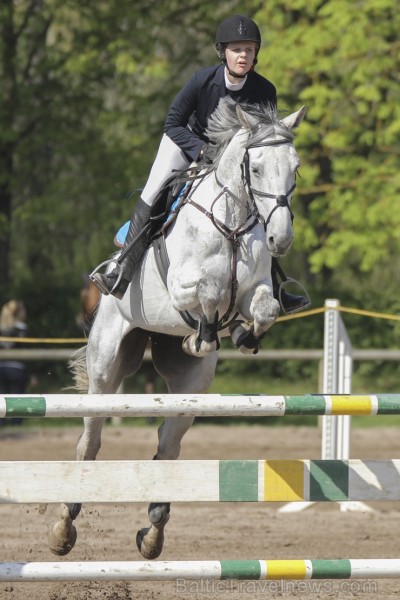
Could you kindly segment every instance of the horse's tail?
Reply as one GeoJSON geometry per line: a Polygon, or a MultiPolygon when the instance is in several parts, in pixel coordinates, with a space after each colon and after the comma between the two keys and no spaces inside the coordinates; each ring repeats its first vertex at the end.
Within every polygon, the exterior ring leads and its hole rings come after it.
{"type": "Polygon", "coordinates": [[[72,389],[75,389],[81,393],[87,393],[89,384],[86,361],[86,354],[87,346],[83,346],[74,352],[71,358],[68,363],[68,369],[72,372],[75,383],[72,389]]]}

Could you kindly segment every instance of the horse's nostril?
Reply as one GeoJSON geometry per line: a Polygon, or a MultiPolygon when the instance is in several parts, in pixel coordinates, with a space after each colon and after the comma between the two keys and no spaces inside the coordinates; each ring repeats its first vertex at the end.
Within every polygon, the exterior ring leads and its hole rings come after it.
{"type": "Polygon", "coordinates": [[[274,242],[274,238],[273,236],[269,236],[268,239],[268,244],[272,245],[274,242]]]}

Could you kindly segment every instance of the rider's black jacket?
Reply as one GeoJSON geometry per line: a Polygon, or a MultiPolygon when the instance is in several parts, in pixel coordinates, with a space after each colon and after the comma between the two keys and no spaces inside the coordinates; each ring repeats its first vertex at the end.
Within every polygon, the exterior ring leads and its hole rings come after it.
{"type": "Polygon", "coordinates": [[[228,95],[238,103],[259,104],[277,104],[276,88],[271,82],[254,71],[248,73],[246,82],[241,90],[235,92],[226,88],[224,70],[226,66],[222,65],[205,68],[195,73],[177,95],[170,109],[165,122],[164,131],[181,149],[190,161],[197,160],[203,144],[208,141],[204,133],[207,126],[207,120],[216,108],[221,98],[228,95]]]}

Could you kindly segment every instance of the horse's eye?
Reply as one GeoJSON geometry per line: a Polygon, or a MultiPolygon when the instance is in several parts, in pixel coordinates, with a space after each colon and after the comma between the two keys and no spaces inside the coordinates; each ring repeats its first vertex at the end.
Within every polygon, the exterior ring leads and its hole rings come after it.
{"type": "Polygon", "coordinates": [[[257,176],[261,175],[260,174],[259,168],[257,167],[252,167],[251,170],[252,174],[256,175],[257,176]]]}

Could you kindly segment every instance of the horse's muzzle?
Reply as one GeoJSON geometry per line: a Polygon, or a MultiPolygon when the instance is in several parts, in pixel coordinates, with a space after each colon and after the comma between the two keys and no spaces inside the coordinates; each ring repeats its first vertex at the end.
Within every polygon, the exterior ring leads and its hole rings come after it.
{"type": "Polygon", "coordinates": [[[267,242],[267,247],[269,251],[273,256],[277,257],[286,255],[286,254],[290,248],[293,241],[293,235],[284,236],[277,237],[272,235],[270,236],[267,235],[266,244],[267,242]]]}

